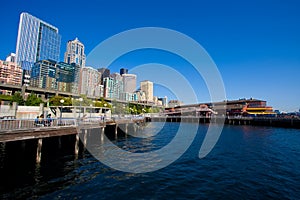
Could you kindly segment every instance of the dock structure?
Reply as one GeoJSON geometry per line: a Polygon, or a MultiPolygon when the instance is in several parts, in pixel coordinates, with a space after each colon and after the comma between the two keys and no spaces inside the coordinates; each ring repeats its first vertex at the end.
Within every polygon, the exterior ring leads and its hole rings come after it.
{"type": "Polygon", "coordinates": [[[77,119],[53,119],[51,126],[47,123],[37,124],[35,120],[22,120],[14,119],[0,120],[0,143],[4,144],[8,142],[35,140],[36,142],[36,163],[40,163],[42,159],[42,150],[43,140],[49,138],[58,138],[59,142],[61,137],[66,136],[71,136],[75,138],[74,143],[74,154],[77,156],[79,152],[80,137],[82,140],[81,142],[85,148],[88,142],[87,135],[91,133],[93,129],[99,129],[101,140],[103,142],[104,133],[109,137],[116,138],[120,135],[126,135],[132,132],[136,132],[140,125],[149,122],[164,122],[181,123],[179,122],[205,124],[214,123],[216,124],[223,123],[230,125],[244,125],[265,126],[269,126],[291,128],[300,128],[300,119],[294,118],[259,117],[222,117],[212,116],[208,117],[202,116],[150,116],[152,117],[134,118],[124,118],[100,120],[88,119],[84,121],[80,121],[77,119]]]}
{"type": "Polygon", "coordinates": [[[154,116],[156,117],[147,118],[146,121],[151,122],[178,122],[199,123],[219,123],[219,122],[230,125],[244,125],[265,126],[281,127],[286,128],[300,128],[300,119],[298,118],[290,118],[268,117],[232,117],[228,116],[224,117],[212,116],[207,117],[205,116],[154,116]]]}
{"type": "Polygon", "coordinates": [[[121,118],[117,119],[97,120],[93,119],[82,121],[78,121],[78,119],[53,119],[51,126],[46,123],[37,124],[35,120],[22,120],[18,119],[0,120],[0,143],[13,142],[20,141],[33,140],[37,140],[36,155],[36,162],[39,163],[41,162],[42,153],[42,149],[43,139],[56,137],[60,139],[60,137],[65,136],[71,135],[75,137],[74,148],[74,152],[77,156],[79,152],[79,138],[83,138],[82,144],[86,147],[87,139],[86,135],[93,129],[99,129],[103,138],[103,133],[108,133],[116,137],[120,134],[127,134],[128,130],[135,130],[135,128],[130,128],[136,126],[136,124],[141,124],[145,122],[145,118],[121,118]],[[84,137],[79,137],[81,133],[84,137]]]}

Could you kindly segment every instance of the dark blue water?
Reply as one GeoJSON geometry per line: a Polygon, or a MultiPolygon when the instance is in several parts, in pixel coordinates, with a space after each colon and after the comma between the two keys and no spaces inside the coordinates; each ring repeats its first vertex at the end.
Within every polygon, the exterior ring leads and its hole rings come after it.
{"type": "MultiPolygon", "coordinates": [[[[35,156],[30,153],[35,151],[34,142],[1,145],[1,180],[0,197],[13,199],[18,198],[65,199],[208,199],[300,199],[300,130],[265,127],[241,126],[225,126],[217,144],[211,152],[203,159],[198,158],[199,150],[207,129],[207,125],[200,125],[197,135],[189,149],[184,153],[182,157],[170,165],[157,171],[139,174],[121,172],[107,167],[91,156],[87,150],[81,151],[77,159],[73,154],[72,138],[63,138],[59,147],[56,141],[43,141],[42,161],[39,167],[35,162],[35,156]]],[[[179,123],[167,123],[160,133],[150,138],[121,137],[111,141],[120,147],[133,152],[144,152],[163,147],[171,141],[178,127],[179,123]]],[[[160,124],[152,123],[146,131],[153,129],[160,124]]],[[[187,135],[189,133],[187,124],[187,135]]]]}

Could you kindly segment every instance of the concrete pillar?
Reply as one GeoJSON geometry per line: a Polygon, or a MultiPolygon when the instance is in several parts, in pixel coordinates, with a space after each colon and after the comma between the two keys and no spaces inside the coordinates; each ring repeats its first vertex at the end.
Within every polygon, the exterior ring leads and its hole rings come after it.
{"type": "Polygon", "coordinates": [[[103,127],[101,128],[100,137],[102,143],[104,140],[105,128],[106,127],[103,127]]]}
{"type": "Polygon", "coordinates": [[[87,136],[88,132],[87,128],[84,132],[83,142],[84,148],[86,148],[87,140],[87,136]]]}
{"type": "Polygon", "coordinates": [[[41,114],[39,115],[44,114],[44,103],[40,103],[39,110],[39,114],[41,114]]]}
{"type": "Polygon", "coordinates": [[[42,143],[42,139],[40,139],[42,138],[38,139],[37,148],[36,158],[36,162],[38,165],[41,161],[41,157],[42,143]]]}
{"type": "Polygon", "coordinates": [[[125,133],[128,134],[128,125],[129,127],[128,122],[125,126],[125,133]]]}
{"type": "Polygon", "coordinates": [[[58,139],[58,148],[61,149],[61,136],[59,136],[58,139]]]}
{"type": "Polygon", "coordinates": [[[116,123],[115,128],[115,136],[117,139],[117,135],[118,131],[117,132],[118,128],[118,125],[116,123]]]}
{"type": "Polygon", "coordinates": [[[75,147],[75,155],[77,156],[79,152],[79,133],[76,134],[75,147]]]}
{"type": "Polygon", "coordinates": [[[17,115],[18,106],[17,102],[13,102],[12,107],[12,117],[13,115],[16,119],[17,115]]]}

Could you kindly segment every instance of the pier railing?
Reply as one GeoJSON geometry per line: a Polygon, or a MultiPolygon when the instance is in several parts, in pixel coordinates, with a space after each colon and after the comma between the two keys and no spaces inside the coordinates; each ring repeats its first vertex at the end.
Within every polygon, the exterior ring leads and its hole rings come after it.
{"type": "Polygon", "coordinates": [[[17,130],[21,130],[39,128],[59,127],[68,126],[104,126],[107,124],[132,123],[136,123],[144,120],[144,118],[135,116],[129,116],[125,117],[121,117],[103,118],[98,117],[80,118],[61,118],[63,119],[58,118],[44,119],[0,119],[0,132],[2,131],[17,130]]]}
{"type": "Polygon", "coordinates": [[[65,126],[76,126],[78,123],[76,119],[58,119],[54,118],[50,120],[46,119],[41,120],[33,119],[1,119],[0,122],[0,129],[3,130],[10,130],[23,129],[27,129],[41,127],[46,127],[65,126]]]}

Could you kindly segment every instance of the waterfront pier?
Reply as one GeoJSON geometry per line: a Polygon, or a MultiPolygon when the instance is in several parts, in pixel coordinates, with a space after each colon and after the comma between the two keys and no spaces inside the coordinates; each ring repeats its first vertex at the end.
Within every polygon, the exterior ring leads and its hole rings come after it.
{"type": "Polygon", "coordinates": [[[281,127],[286,128],[300,128],[300,119],[296,118],[291,118],[269,117],[240,117],[242,116],[234,117],[228,116],[224,117],[212,116],[208,117],[204,116],[155,116],[153,117],[145,119],[149,122],[178,122],[199,123],[222,123],[230,125],[244,125],[265,126],[281,127]]]}
{"type": "Polygon", "coordinates": [[[35,120],[19,120],[15,119],[5,120],[0,120],[0,143],[4,144],[8,142],[15,142],[19,141],[24,142],[31,140],[32,141],[36,141],[36,162],[40,163],[42,159],[42,148],[44,139],[52,139],[57,138],[60,147],[61,145],[61,137],[73,137],[72,141],[74,148],[74,153],[76,157],[79,153],[80,147],[80,142],[79,138],[83,138],[81,142],[84,148],[86,147],[88,138],[87,135],[91,133],[91,130],[95,129],[99,130],[102,142],[105,133],[109,138],[116,138],[120,135],[123,136],[127,134],[129,130],[132,131],[136,131],[137,130],[136,126],[140,125],[146,122],[144,118],[121,118],[119,119],[100,120],[98,119],[88,119],[84,121],[78,121],[78,119],[53,119],[51,126],[41,126],[35,123],[35,120]]]}

